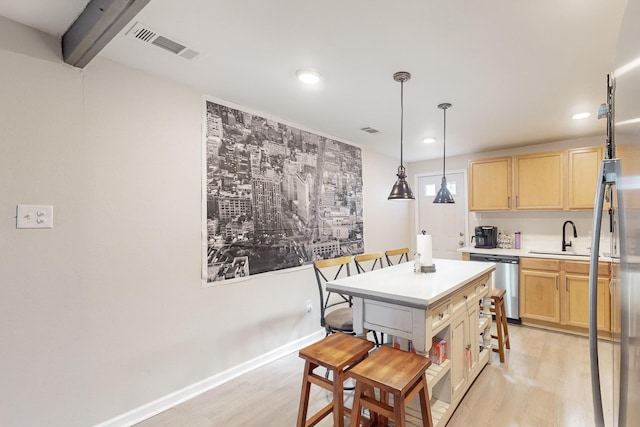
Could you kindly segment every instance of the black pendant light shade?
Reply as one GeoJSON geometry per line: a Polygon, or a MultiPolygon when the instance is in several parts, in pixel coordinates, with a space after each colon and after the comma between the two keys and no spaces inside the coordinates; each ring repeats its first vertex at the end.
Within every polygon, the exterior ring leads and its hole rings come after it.
{"type": "Polygon", "coordinates": [[[398,177],[388,197],[388,200],[398,200],[415,199],[411,189],[406,181],[406,176],[405,169],[402,165],[398,169],[397,177],[398,177]]]}
{"type": "Polygon", "coordinates": [[[403,165],[403,88],[404,82],[408,81],[411,77],[410,73],[403,71],[393,74],[393,79],[401,83],[401,121],[400,144],[400,165],[398,168],[397,179],[388,197],[388,200],[411,200],[415,198],[406,180],[406,176],[405,169],[403,165]]]}
{"type": "Polygon", "coordinates": [[[444,114],[444,126],[443,149],[443,175],[440,189],[436,195],[434,199],[433,203],[456,203],[447,187],[446,175],[445,171],[446,153],[446,110],[453,105],[449,103],[443,103],[438,105],[438,108],[442,109],[444,114]]]}

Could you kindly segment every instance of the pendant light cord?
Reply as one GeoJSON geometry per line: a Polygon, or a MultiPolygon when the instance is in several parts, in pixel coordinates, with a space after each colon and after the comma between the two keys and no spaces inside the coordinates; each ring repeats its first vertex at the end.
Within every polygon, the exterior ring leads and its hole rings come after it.
{"type": "Polygon", "coordinates": [[[446,111],[447,109],[445,107],[444,112],[444,122],[443,141],[443,177],[447,176],[446,175],[445,171],[446,159],[446,111]]]}
{"type": "Polygon", "coordinates": [[[403,92],[404,80],[402,80],[401,83],[401,165],[400,165],[402,169],[404,169],[403,164],[403,92]]]}

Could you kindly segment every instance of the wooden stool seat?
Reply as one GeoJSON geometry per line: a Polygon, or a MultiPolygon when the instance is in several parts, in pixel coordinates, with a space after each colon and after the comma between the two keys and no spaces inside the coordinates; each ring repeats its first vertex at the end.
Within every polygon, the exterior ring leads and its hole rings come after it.
{"type": "Polygon", "coordinates": [[[405,408],[416,394],[419,394],[422,418],[424,427],[433,427],[426,375],[426,370],[431,363],[428,358],[411,353],[388,347],[383,346],[367,358],[348,371],[348,377],[356,379],[356,386],[352,411],[352,427],[360,426],[362,408],[368,408],[373,417],[381,416],[380,425],[386,425],[386,418],[394,419],[396,427],[402,427],[406,426],[405,413],[405,408]],[[378,388],[380,392],[380,401],[375,399],[374,388],[378,388]],[[387,398],[389,394],[393,396],[393,405],[390,405],[387,398]]]}
{"type": "Polygon", "coordinates": [[[375,346],[372,342],[354,336],[341,333],[334,333],[315,343],[300,350],[298,356],[305,360],[305,367],[298,414],[297,427],[310,427],[315,425],[333,411],[334,426],[343,427],[345,413],[350,411],[344,408],[343,395],[343,383],[349,368],[368,356],[368,352],[375,346]],[[307,420],[308,407],[311,383],[333,392],[333,397],[331,402],[307,420]],[[328,379],[313,372],[320,365],[333,373],[332,379],[328,379]]]}
{"type": "Polygon", "coordinates": [[[493,288],[491,294],[491,307],[490,311],[495,314],[497,333],[497,335],[491,335],[491,338],[497,339],[498,343],[497,348],[492,348],[492,351],[499,353],[500,361],[503,364],[505,359],[504,352],[504,348],[510,349],[510,345],[507,321],[505,310],[504,297],[507,291],[503,289],[497,289],[493,288]]]}

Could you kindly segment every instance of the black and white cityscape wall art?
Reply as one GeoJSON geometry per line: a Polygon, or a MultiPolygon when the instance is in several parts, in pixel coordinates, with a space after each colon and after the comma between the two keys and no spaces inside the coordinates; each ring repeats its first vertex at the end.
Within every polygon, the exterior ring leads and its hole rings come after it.
{"type": "Polygon", "coordinates": [[[280,122],[265,116],[251,113],[227,106],[204,97],[203,131],[205,167],[203,177],[204,214],[206,223],[204,251],[203,282],[208,286],[221,282],[273,271],[302,266],[315,260],[362,253],[364,248],[362,210],[362,157],[360,148],[280,122]]]}

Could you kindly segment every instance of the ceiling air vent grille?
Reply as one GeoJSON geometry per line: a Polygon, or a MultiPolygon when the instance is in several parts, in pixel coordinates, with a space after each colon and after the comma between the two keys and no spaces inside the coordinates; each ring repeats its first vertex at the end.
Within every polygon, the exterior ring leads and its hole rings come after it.
{"type": "Polygon", "coordinates": [[[160,34],[138,22],[126,33],[129,35],[143,42],[152,44],[187,59],[192,60],[199,56],[199,52],[189,48],[178,42],[160,34]]]}
{"type": "Polygon", "coordinates": [[[365,127],[360,129],[363,131],[372,134],[379,133],[379,130],[369,127],[365,127]]]}

